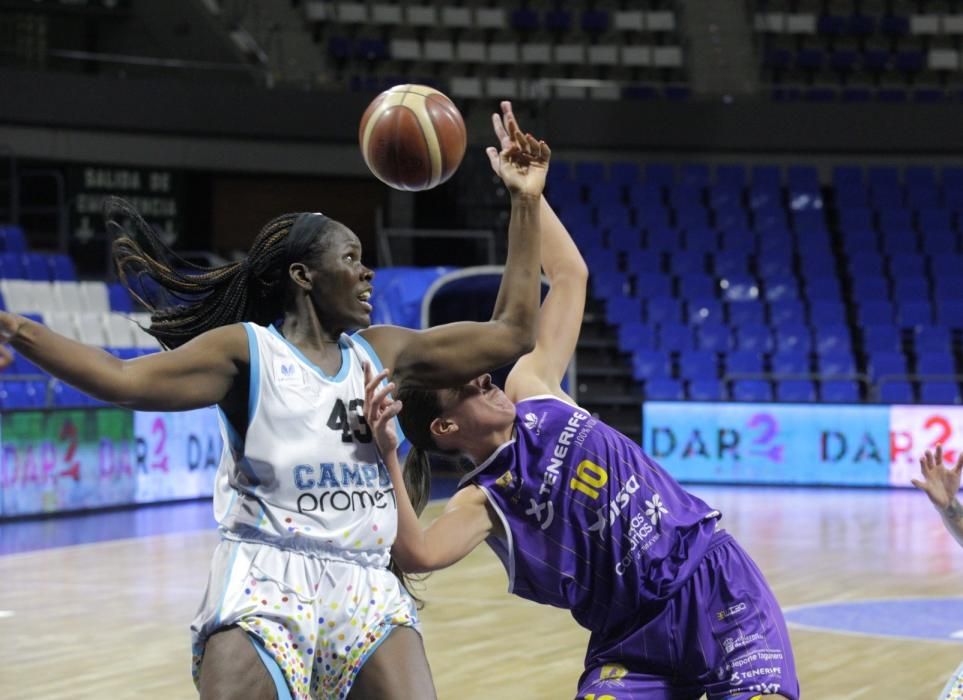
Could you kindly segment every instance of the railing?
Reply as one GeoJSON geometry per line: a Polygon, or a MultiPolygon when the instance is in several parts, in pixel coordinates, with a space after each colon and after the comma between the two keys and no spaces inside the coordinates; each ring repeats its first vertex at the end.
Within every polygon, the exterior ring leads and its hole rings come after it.
{"type": "MultiPolygon", "coordinates": [[[[24,168],[16,179],[18,190],[22,190],[22,183],[31,180],[41,180],[48,179],[52,182],[55,193],[55,203],[51,206],[37,205],[23,206],[18,203],[18,216],[31,215],[46,217],[50,216],[54,223],[52,232],[56,239],[56,248],[61,252],[66,253],[69,247],[68,228],[68,219],[66,186],[63,174],[59,170],[44,168],[24,168]]],[[[36,226],[31,232],[36,235],[36,226]]]]}

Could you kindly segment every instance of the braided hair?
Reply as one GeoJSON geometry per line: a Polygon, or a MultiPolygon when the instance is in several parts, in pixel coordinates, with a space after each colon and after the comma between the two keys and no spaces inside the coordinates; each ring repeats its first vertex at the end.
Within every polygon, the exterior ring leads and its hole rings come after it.
{"type": "Polygon", "coordinates": [[[278,321],[290,301],[289,266],[322,251],[324,235],[334,221],[320,213],[287,213],[272,219],[259,232],[245,258],[241,261],[214,267],[196,265],[176,255],[130,203],[118,197],[109,197],[105,202],[105,216],[109,233],[113,234],[112,255],[120,280],[136,299],[151,312],[151,325],[144,329],[168,349],[174,348],[211,329],[243,321],[250,321],[263,325],[278,321]]]}

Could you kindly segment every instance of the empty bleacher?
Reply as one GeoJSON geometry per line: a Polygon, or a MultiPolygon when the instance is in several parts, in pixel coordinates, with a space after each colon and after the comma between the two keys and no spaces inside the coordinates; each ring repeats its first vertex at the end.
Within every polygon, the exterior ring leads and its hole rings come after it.
{"type": "MultiPolygon", "coordinates": [[[[159,350],[159,343],[140,328],[150,323],[144,313],[135,313],[131,297],[121,285],[94,281],[77,281],[72,261],[67,255],[32,252],[28,250],[22,230],[14,226],[0,226],[0,309],[22,314],[66,336],[82,342],[103,347],[116,356],[127,359],[159,350]]],[[[54,406],[97,406],[99,402],[56,380],[22,356],[16,354],[13,365],[0,374],[0,410],[54,406]]]]}
{"type": "MultiPolygon", "coordinates": [[[[953,271],[961,269],[960,218],[963,207],[963,168],[908,168],[840,166],[823,183],[816,168],[693,164],[556,162],[550,172],[549,194],[590,264],[592,291],[645,398],[694,400],[959,403],[961,399],[954,340],[963,327],[963,291],[953,271]]],[[[612,394],[619,381],[597,379],[617,373],[588,361],[578,362],[587,387],[612,394]]]]}
{"type": "Polygon", "coordinates": [[[455,98],[517,98],[525,96],[607,99],[666,97],[679,100],[688,97],[683,46],[675,3],[670,0],[659,0],[615,6],[590,3],[519,2],[476,6],[454,1],[434,3],[338,2],[311,0],[302,3],[306,25],[326,55],[334,80],[353,90],[377,91],[398,83],[415,82],[438,86],[455,98]]]}
{"type": "Polygon", "coordinates": [[[773,98],[781,100],[788,99],[901,102],[909,101],[926,102],[958,101],[961,96],[961,42],[963,38],[963,5],[953,0],[915,0],[907,3],[884,0],[756,0],[753,21],[759,47],[763,75],[770,82],[773,98]]]}

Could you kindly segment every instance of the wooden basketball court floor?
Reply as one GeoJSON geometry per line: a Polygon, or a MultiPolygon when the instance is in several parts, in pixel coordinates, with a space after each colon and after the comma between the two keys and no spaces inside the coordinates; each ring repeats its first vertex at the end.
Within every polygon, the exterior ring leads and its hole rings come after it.
{"type": "MultiPolygon", "coordinates": [[[[207,515],[204,528],[149,536],[19,552],[0,557],[0,698],[172,698],[196,698],[189,672],[188,625],[199,602],[217,535],[207,515]]],[[[915,492],[694,486],[692,490],[725,513],[723,522],[757,561],[784,608],[838,601],[958,598],[963,589],[963,551],[946,533],[923,495],[915,492]]],[[[493,555],[484,546],[457,566],[429,577],[423,592],[428,604],[422,615],[427,651],[441,700],[490,700],[496,698],[571,699],[580,672],[587,636],[564,611],[538,606],[506,595],[506,577],[493,555]]],[[[819,700],[865,699],[906,700],[935,698],[963,657],[963,644],[949,636],[941,640],[834,632],[790,625],[804,698],[819,700]]],[[[18,537],[17,528],[40,528],[40,540],[56,541],[61,529],[77,527],[75,519],[0,524],[0,550],[18,537]]],[[[131,532],[117,531],[97,537],[130,537],[131,532]]],[[[208,504],[191,504],[196,509],[210,509],[208,504]]],[[[963,616],[954,625],[963,631],[963,616]]],[[[426,517],[439,510],[434,503],[426,517]]]]}

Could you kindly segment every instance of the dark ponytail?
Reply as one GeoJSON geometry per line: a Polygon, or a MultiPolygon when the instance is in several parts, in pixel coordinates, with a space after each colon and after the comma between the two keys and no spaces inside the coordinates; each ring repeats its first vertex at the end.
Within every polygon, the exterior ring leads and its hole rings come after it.
{"type": "MultiPolygon", "coordinates": [[[[430,460],[427,452],[419,448],[413,446],[407,454],[403,470],[403,475],[405,487],[416,515],[420,516],[424,510],[430,498],[431,475],[430,460]]],[[[429,574],[415,575],[404,572],[393,558],[389,566],[390,570],[398,577],[403,586],[415,601],[418,609],[424,608],[424,601],[414,593],[414,589],[426,579],[429,574]]]]}
{"type": "Polygon", "coordinates": [[[170,249],[130,203],[120,198],[110,197],[105,202],[105,216],[109,233],[116,236],[112,246],[112,255],[120,280],[137,300],[151,312],[151,326],[145,330],[159,340],[165,348],[174,348],[211,329],[243,321],[251,321],[264,325],[274,322],[282,316],[287,302],[289,264],[303,260],[320,244],[321,234],[331,220],[320,214],[288,213],[275,218],[262,227],[243,261],[215,267],[198,266],[182,259],[170,249]]]}

